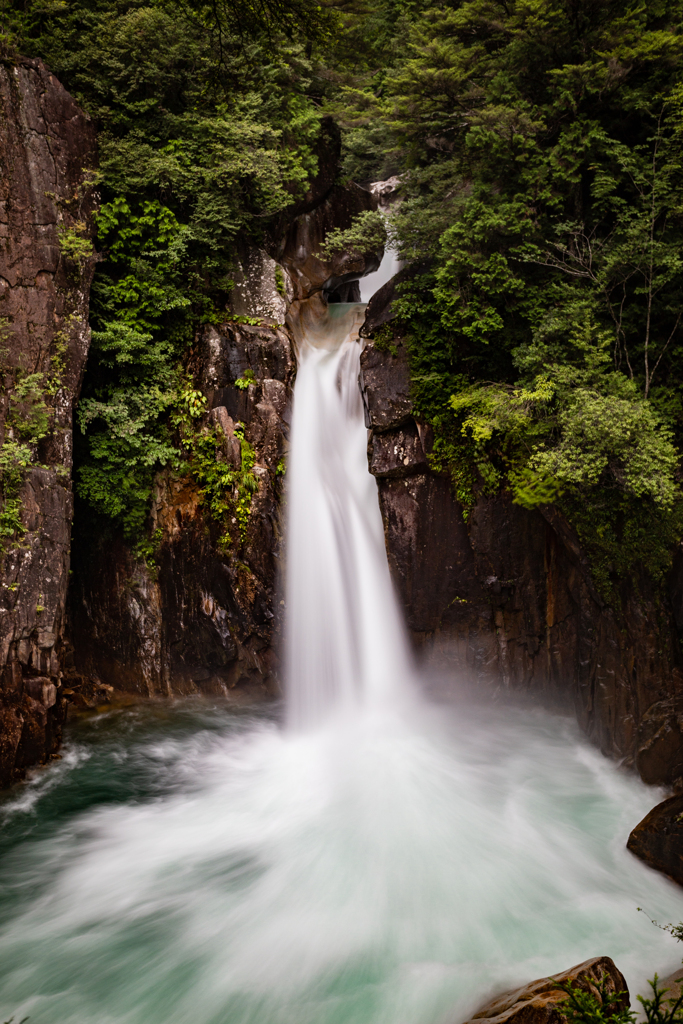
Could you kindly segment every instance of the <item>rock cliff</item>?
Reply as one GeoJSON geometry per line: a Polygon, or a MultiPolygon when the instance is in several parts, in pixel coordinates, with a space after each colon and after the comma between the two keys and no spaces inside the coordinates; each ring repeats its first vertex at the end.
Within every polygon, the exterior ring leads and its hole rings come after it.
{"type": "Polygon", "coordinates": [[[3,508],[0,529],[3,550],[0,599],[0,786],[21,775],[28,765],[47,759],[58,747],[64,714],[61,686],[60,646],[63,640],[73,502],[71,485],[73,405],[80,388],[89,345],[88,298],[94,263],[91,244],[93,195],[89,183],[96,158],[94,130],[86,117],[40,61],[0,64],[0,315],[3,386],[0,396],[0,429],[3,508]]]}
{"type": "Polygon", "coordinates": [[[75,538],[70,633],[77,672],[117,688],[147,695],[197,692],[224,693],[237,687],[251,687],[253,697],[273,690],[273,630],[280,545],[280,513],[294,365],[291,342],[287,333],[270,320],[258,326],[230,324],[206,328],[198,335],[189,363],[195,384],[207,397],[207,419],[217,425],[224,435],[225,458],[240,463],[240,443],[234,432],[238,423],[244,425],[244,437],[255,453],[254,473],[259,483],[243,530],[233,517],[228,548],[220,543],[219,529],[208,516],[194,481],[164,473],[157,478],[151,526],[159,540],[155,567],[137,558],[121,538],[75,538]],[[252,381],[245,387],[237,387],[236,381],[252,381]]]}
{"type": "Polygon", "coordinates": [[[77,675],[109,686],[146,695],[203,693],[245,695],[252,699],[277,693],[278,583],[281,556],[282,513],[292,391],[296,365],[295,330],[303,308],[320,300],[323,290],[359,287],[349,280],[376,267],[377,255],[341,255],[327,262],[315,254],[330,227],[348,227],[357,212],[376,206],[376,199],[362,188],[335,184],[340,137],[333,123],[325,120],[321,139],[320,170],[304,200],[280,218],[267,249],[246,249],[241,256],[225,324],[205,328],[197,335],[187,366],[195,386],[208,399],[205,419],[219,427],[225,438],[224,458],[239,467],[240,443],[234,432],[240,423],[254,455],[253,471],[259,482],[242,529],[234,518],[229,547],[220,543],[220,535],[191,479],[161,474],[157,480],[151,527],[159,542],[153,567],[137,558],[121,538],[75,537],[70,612],[73,668],[77,675]]]}
{"type": "MultiPolygon", "coordinates": [[[[391,344],[369,342],[361,358],[361,377],[370,436],[368,465],[377,478],[390,565],[411,632],[429,661],[474,680],[487,680],[572,705],[582,727],[605,753],[634,765],[646,782],[683,786],[683,682],[675,610],[682,607],[683,571],[673,573],[671,599],[655,593],[646,579],[627,581],[621,587],[619,610],[604,603],[593,584],[590,567],[576,535],[557,510],[549,506],[533,513],[513,504],[508,494],[479,499],[466,520],[447,479],[431,472],[426,463],[431,441],[429,429],[412,417],[407,351],[398,329],[391,344]]],[[[368,338],[391,321],[392,282],[371,299],[362,333],[368,338]]]]}

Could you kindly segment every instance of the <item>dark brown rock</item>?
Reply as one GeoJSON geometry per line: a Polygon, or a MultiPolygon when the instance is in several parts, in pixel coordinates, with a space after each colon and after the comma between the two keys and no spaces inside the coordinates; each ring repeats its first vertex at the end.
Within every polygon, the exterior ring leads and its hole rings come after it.
{"type": "Polygon", "coordinates": [[[683,886],[683,795],[676,795],[664,801],[651,810],[646,816],[631,832],[627,844],[628,849],[650,866],[662,872],[679,884],[683,886]]]}
{"type": "Polygon", "coordinates": [[[95,257],[75,265],[61,254],[58,231],[75,227],[86,237],[93,238],[92,212],[94,201],[83,172],[96,166],[95,131],[87,118],[41,61],[19,60],[15,66],[0,64],[0,315],[8,324],[3,372],[7,375],[0,399],[0,441],[9,439],[7,418],[12,398],[12,382],[21,371],[54,376],[55,356],[62,365],[57,386],[44,390],[50,431],[35,449],[36,467],[28,472],[20,495],[25,532],[20,544],[7,551],[2,561],[0,599],[0,787],[18,777],[29,765],[44,760],[57,748],[65,709],[58,695],[60,668],[58,653],[64,626],[73,503],[71,485],[73,405],[80,389],[89,344],[88,299],[95,257]]]}
{"type": "MultiPolygon", "coordinates": [[[[162,680],[160,597],[158,583],[144,562],[137,560],[119,535],[96,538],[81,536],[74,545],[74,573],[70,595],[70,638],[74,647],[75,675],[98,679],[116,689],[148,696],[166,693],[162,680]]],[[[89,704],[89,694],[84,694],[85,700],[89,704]]]]}
{"type": "MultiPolygon", "coordinates": [[[[307,299],[316,292],[321,291],[327,283],[332,289],[365,275],[378,267],[381,260],[381,253],[340,253],[329,260],[318,255],[321,246],[329,232],[336,228],[346,229],[350,226],[355,216],[364,211],[377,208],[377,199],[372,194],[354,183],[344,186],[335,184],[323,201],[310,212],[297,217],[291,225],[275,255],[277,260],[287,269],[293,288],[293,299],[298,300],[307,299]]],[[[358,301],[360,293],[344,295],[343,301],[358,301]]]]}
{"type": "Polygon", "coordinates": [[[370,339],[386,324],[394,320],[395,316],[394,302],[399,293],[398,288],[415,270],[407,267],[400,271],[380,288],[371,298],[368,304],[365,321],[360,331],[361,337],[370,339]]]}
{"type": "Polygon", "coordinates": [[[630,1004],[628,989],[625,979],[610,957],[597,957],[548,978],[540,979],[520,988],[504,994],[488,1003],[472,1016],[472,1021],[508,1024],[561,1024],[567,1020],[561,1009],[568,995],[554,983],[572,983],[602,1003],[602,992],[609,996],[617,994],[621,997],[612,1005],[612,1011],[628,1009],[630,1004]]]}
{"type": "Polygon", "coordinates": [[[391,348],[378,348],[376,344],[371,343],[367,345],[361,355],[361,366],[360,377],[366,413],[366,425],[378,431],[382,431],[401,426],[410,419],[412,412],[412,402],[410,394],[410,376],[407,350],[404,342],[399,338],[393,342],[391,348]]]}
{"type": "Polygon", "coordinates": [[[427,462],[420,437],[414,422],[408,422],[404,427],[393,431],[381,433],[373,432],[370,439],[369,446],[370,472],[377,477],[403,477],[427,470],[427,462]]]}

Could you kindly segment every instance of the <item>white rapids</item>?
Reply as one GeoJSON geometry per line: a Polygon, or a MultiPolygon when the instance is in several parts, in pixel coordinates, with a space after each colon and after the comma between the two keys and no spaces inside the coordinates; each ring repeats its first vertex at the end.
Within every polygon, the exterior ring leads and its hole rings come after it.
{"type": "Polygon", "coordinates": [[[540,710],[455,695],[452,707],[430,706],[421,699],[388,573],[375,483],[367,472],[365,431],[357,381],[360,305],[339,305],[301,340],[290,458],[287,611],[287,704],[285,725],[189,701],[170,711],[130,710],[103,716],[73,735],[65,760],[0,805],[7,840],[0,847],[0,1021],[30,1015],[32,1024],[459,1024],[489,995],[604,953],[613,957],[635,992],[645,991],[646,978],[675,967],[682,951],[635,908],[666,922],[683,918],[682,891],[629,855],[624,846],[629,830],[661,796],[593,750],[568,718],[540,710]]]}

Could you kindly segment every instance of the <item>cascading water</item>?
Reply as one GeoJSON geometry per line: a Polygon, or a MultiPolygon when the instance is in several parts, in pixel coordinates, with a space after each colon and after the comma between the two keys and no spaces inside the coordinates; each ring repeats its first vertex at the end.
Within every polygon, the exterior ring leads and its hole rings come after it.
{"type": "Polygon", "coordinates": [[[675,943],[635,911],[639,905],[666,921],[683,918],[681,890],[638,863],[623,847],[629,830],[660,797],[591,749],[566,717],[504,703],[478,705],[462,694],[453,708],[425,706],[413,693],[409,660],[388,577],[374,482],[365,469],[365,438],[356,383],[358,349],[355,333],[362,307],[339,306],[307,326],[302,336],[289,482],[288,728],[266,717],[191,700],[168,707],[111,712],[81,724],[73,733],[63,760],[0,802],[0,1020],[29,1015],[35,1024],[458,1024],[488,995],[603,953],[613,957],[635,991],[643,990],[646,977],[674,967],[681,957],[675,943]]]}
{"type": "Polygon", "coordinates": [[[375,482],[368,472],[363,407],[358,383],[360,346],[358,332],[364,318],[364,304],[331,304],[306,330],[299,343],[299,360],[290,454],[287,595],[287,699],[289,722],[297,728],[312,728],[331,715],[336,717],[396,707],[405,699],[409,674],[407,649],[389,576],[375,482]]]}

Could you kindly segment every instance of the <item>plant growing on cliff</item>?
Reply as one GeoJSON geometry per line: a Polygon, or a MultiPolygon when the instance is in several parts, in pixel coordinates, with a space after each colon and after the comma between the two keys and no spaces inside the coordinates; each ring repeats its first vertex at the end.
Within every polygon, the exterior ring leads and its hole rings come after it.
{"type": "Polygon", "coordinates": [[[238,422],[235,426],[234,435],[240,443],[240,465],[238,469],[226,460],[224,449],[226,439],[220,427],[209,425],[197,425],[196,420],[205,412],[206,398],[187,382],[182,389],[183,399],[171,418],[180,432],[181,444],[187,459],[185,468],[200,488],[200,497],[213,519],[223,529],[218,544],[225,550],[231,545],[231,523],[237,524],[241,543],[245,540],[252,498],[258,487],[258,480],[253,471],[255,463],[255,451],[244,435],[244,426],[238,422]]]}
{"type": "MultiPolygon", "coordinates": [[[[56,335],[55,351],[48,373],[37,372],[31,373],[7,363],[8,345],[2,348],[3,367],[0,376],[0,388],[4,392],[6,413],[3,439],[0,448],[0,553],[18,543],[26,530],[22,520],[23,505],[20,494],[28,469],[38,465],[39,442],[47,436],[51,427],[52,413],[47,400],[56,393],[55,385],[62,368],[59,339],[56,335]]],[[[3,319],[0,323],[0,335],[8,342],[9,322],[3,319]]]]}
{"type": "Polygon", "coordinates": [[[81,272],[88,259],[94,255],[94,247],[90,239],[85,235],[86,229],[86,222],[78,222],[73,226],[68,228],[63,225],[59,226],[57,230],[61,255],[79,268],[81,272]]]}

